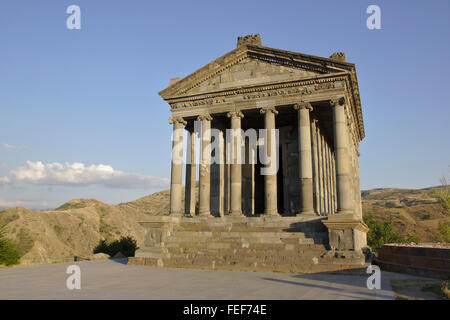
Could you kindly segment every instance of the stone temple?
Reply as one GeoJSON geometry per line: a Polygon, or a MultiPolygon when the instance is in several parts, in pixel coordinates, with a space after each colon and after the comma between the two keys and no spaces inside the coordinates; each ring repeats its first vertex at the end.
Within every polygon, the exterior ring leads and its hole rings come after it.
{"type": "Polygon", "coordinates": [[[216,269],[264,271],[315,272],[360,267],[365,264],[366,240],[367,227],[362,220],[358,158],[359,144],[365,134],[355,65],[346,61],[345,53],[334,53],[328,58],[320,57],[263,46],[259,34],[237,38],[237,47],[233,50],[184,78],[171,79],[169,87],[158,93],[171,107],[170,122],[174,129],[173,142],[169,215],[151,217],[140,223],[146,230],[145,244],[129,262],[133,264],[216,269]],[[263,170],[274,163],[277,170],[263,170]]]}

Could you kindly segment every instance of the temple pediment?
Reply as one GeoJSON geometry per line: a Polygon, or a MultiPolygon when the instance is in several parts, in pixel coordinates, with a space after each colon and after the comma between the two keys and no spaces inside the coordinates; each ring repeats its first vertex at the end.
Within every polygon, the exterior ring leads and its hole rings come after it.
{"type": "Polygon", "coordinates": [[[235,88],[291,81],[314,78],[324,75],[335,73],[350,72],[354,71],[354,65],[343,61],[341,56],[330,58],[324,58],[271,48],[258,45],[245,44],[228,53],[182,79],[174,79],[168,87],[159,93],[166,100],[172,98],[226,90],[235,88]]]}

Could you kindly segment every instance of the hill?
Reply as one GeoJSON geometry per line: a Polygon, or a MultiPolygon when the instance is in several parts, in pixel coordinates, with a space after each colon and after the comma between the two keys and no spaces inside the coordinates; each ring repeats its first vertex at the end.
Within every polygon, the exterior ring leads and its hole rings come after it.
{"type": "Polygon", "coordinates": [[[21,207],[7,209],[0,211],[0,225],[6,225],[7,236],[17,242],[23,260],[36,259],[45,261],[49,258],[68,256],[77,256],[86,257],[92,255],[92,251],[101,239],[111,240],[120,238],[122,236],[131,236],[137,240],[138,244],[142,245],[144,238],[144,229],[139,225],[138,221],[144,220],[147,215],[159,215],[168,213],[169,197],[169,191],[163,191],[136,200],[131,202],[114,205],[106,204],[96,199],[74,199],[53,210],[40,212],[31,210],[21,207]]]}
{"type": "Polygon", "coordinates": [[[450,215],[445,213],[440,204],[436,196],[436,192],[442,187],[433,187],[422,189],[407,189],[385,188],[362,191],[362,204],[364,216],[370,215],[374,216],[376,221],[391,221],[396,230],[405,235],[413,235],[419,237],[422,242],[439,242],[443,240],[438,231],[438,223],[443,220],[450,221],[450,215]]]}
{"type": "MultiPolygon", "coordinates": [[[[106,204],[96,199],[74,199],[53,210],[39,212],[20,207],[13,208],[0,211],[0,225],[6,225],[7,236],[17,242],[23,259],[40,258],[45,261],[50,257],[69,256],[90,256],[93,249],[101,239],[111,240],[126,236],[131,236],[137,240],[138,246],[143,246],[144,230],[138,223],[150,215],[163,215],[168,214],[170,193],[166,190],[130,202],[113,205],[106,204]]],[[[387,188],[362,191],[362,203],[364,216],[371,215],[378,221],[392,221],[395,228],[403,234],[417,236],[424,242],[433,242],[442,241],[437,228],[438,222],[444,219],[450,221],[449,216],[444,213],[435,195],[436,191],[439,187],[416,190],[387,188]]]]}

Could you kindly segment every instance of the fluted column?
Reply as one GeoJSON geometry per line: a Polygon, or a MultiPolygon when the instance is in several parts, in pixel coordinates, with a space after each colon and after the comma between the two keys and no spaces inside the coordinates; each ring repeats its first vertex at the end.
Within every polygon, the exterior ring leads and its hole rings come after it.
{"type": "Polygon", "coordinates": [[[202,115],[198,116],[197,121],[201,121],[201,157],[199,177],[199,215],[206,216],[211,216],[210,207],[210,176],[211,154],[211,150],[210,146],[211,140],[211,123],[212,117],[207,113],[202,115]]]}
{"type": "Polygon", "coordinates": [[[345,108],[345,97],[331,100],[330,104],[333,108],[334,145],[335,143],[336,161],[337,202],[337,213],[352,213],[352,208],[350,190],[349,154],[348,145],[349,137],[348,139],[347,118],[345,108]]]}
{"type": "MultiPolygon", "coordinates": [[[[266,155],[267,159],[276,159],[276,155],[273,155],[272,152],[279,152],[276,149],[276,141],[274,141],[275,136],[275,116],[279,112],[273,107],[268,107],[260,109],[260,113],[265,115],[265,130],[266,128],[265,143],[266,155]]],[[[265,177],[265,214],[270,215],[278,215],[277,200],[277,170],[268,170],[271,172],[266,172],[265,177]]],[[[271,166],[277,166],[273,163],[271,163],[266,165],[266,167],[271,166]]]]}
{"type": "Polygon", "coordinates": [[[173,125],[173,137],[172,150],[171,173],[170,203],[170,215],[182,215],[182,174],[183,152],[183,126],[186,122],[183,118],[179,117],[171,117],[168,122],[173,125]]]}
{"type": "Polygon", "coordinates": [[[329,212],[329,208],[328,197],[329,196],[328,191],[328,186],[327,181],[328,183],[327,165],[326,158],[326,142],[325,137],[326,136],[322,135],[322,150],[323,162],[324,182],[324,209],[326,214],[330,213],[329,212]]]}
{"type": "Polygon", "coordinates": [[[336,210],[335,195],[335,181],[334,162],[334,154],[333,149],[330,149],[331,167],[331,181],[332,199],[332,212],[330,213],[334,214],[336,210]]]}
{"type": "Polygon", "coordinates": [[[242,141],[241,124],[241,120],[244,116],[242,112],[238,111],[232,111],[227,114],[228,117],[231,118],[231,130],[232,128],[231,137],[232,141],[231,142],[232,157],[231,162],[231,196],[230,215],[237,216],[242,215],[242,164],[241,166],[242,158],[242,141]]]}
{"type": "Polygon", "coordinates": [[[298,127],[299,171],[299,175],[301,190],[300,214],[314,214],[313,185],[312,152],[311,147],[311,135],[310,112],[312,108],[311,104],[302,102],[294,105],[294,109],[298,111],[298,127]]]}
{"type": "Polygon", "coordinates": [[[319,213],[322,214],[325,212],[324,203],[324,178],[323,163],[322,142],[322,135],[319,126],[317,126],[317,139],[318,153],[318,157],[319,185],[319,213]]]}
{"type": "Polygon", "coordinates": [[[320,191],[319,186],[319,165],[318,160],[317,139],[317,119],[313,119],[311,127],[312,135],[312,142],[313,164],[313,169],[314,175],[313,179],[314,187],[315,212],[320,214],[320,200],[319,195],[320,191]]]}
{"type": "Polygon", "coordinates": [[[326,161],[327,179],[328,207],[328,214],[331,214],[332,212],[332,199],[331,180],[330,160],[330,148],[327,142],[326,145],[326,161]]]}
{"type": "Polygon", "coordinates": [[[187,154],[186,155],[186,166],[185,197],[185,215],[195,216],[195,211],[196,201],[195,197],[196,181],[196,134],[193,127],[188,128],[187,154]]]}

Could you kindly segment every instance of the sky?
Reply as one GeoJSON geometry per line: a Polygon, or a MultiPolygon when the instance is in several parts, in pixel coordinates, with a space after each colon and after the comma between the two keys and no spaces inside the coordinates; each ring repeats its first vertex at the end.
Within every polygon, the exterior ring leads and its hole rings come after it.
{"type": "Polygon", "coordinates": [[[360,146],[361,189],[384,187],[421,188],[438,185],[440,177],[450,173],[450,89],[448,76],[450,69],[450,1],[370,1],[358,0],[336,1],[263,1],[159,1],[49,0],[43,1],[1,0],[0,9],[0,207],[22,206],[35,209],[54,208],[74,198],[96,198],[107,203],[130,201],[169,187],[172,129],[168,122],[170,108],[157,93],[168,86],[170,78],[186,76],[208,63],[235,48],[238,36],[259,33],[265,46],[327,57],[334,52],[345,51],[348,62],[356,63],[366,135],[360,146]],[[366,9],[371,5],[378,5],[381,11],[381,29],[368,30],[366,9]],[[81,9],[81,29],[68,29],[66,8],[75,4],[81,9]]]}

